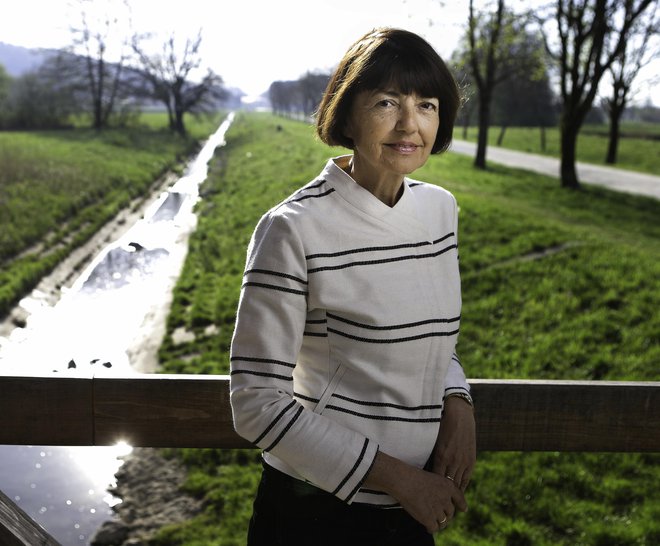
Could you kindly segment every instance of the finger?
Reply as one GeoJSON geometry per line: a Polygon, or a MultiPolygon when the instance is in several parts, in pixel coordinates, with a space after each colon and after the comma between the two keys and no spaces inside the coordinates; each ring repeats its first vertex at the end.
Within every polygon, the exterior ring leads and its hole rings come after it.
{"type": "Polygon", "coordinates": [[[459,510],[465,512],[467,511],[467,503],[463,494],[462,490],[456,487],[452,495],[452,501],[455,507],[459,510]]]}
{"type": "Polygon", "coordinates": [[[467,488],[471,480],[472,471],[465,471],[459,483],[459,488],[464,492],[467,488]]]}
{"type": "Polygon", "coordinates": [[[465,492],[470,482],[470,478],[468,478],[461,481],[460,487],[459,487],[461,491],[465,492]]]}
{"type": "Polygon", "coordinates": [[[469,481],[469,470],[466,468],[460,468],[456,473],[455,477],[454,482],[458,488],[463,489],[462,485],[465,481],[469,481]]]}
{"type": "Polygon", "coordinates": [[[454,484],[458,485],[457,478],[457,471],[458,470],[447,467],[442,474],[447,479],[453,482],[454,482],[454,484]]]}

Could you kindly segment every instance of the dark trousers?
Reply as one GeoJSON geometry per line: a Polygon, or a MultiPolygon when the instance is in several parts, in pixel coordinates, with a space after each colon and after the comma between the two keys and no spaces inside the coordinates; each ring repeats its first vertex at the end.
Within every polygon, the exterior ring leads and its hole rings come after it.
{"type": "Polygon", "coordinates": [[[349,505],[330,494],[278,471],[265,464],[254,505],[254,509],[248,532],[248,546],[433,546],[434,542],[432,535],[402,509],[384,509],[357,503],[349,505]]]}

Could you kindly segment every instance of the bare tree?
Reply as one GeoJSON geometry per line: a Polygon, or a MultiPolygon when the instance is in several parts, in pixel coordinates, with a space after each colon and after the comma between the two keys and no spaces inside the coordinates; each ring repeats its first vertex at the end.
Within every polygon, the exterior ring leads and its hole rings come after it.
{"type": "Polygon", "coordinates": [[[641,69],[651,61],[658,53],[658,48],[651,50],[651,41],[658,36],[660,29],[660,21],[656,16],[658,3],[656,2],[653,10],[649,12],[647,17],[641,16],[631,31],[629,39],[625,41],[622,51],[609,68],[609,73],[612,79],[611,95],[602,102],[608,114],[610,122],[608,147],[605,162],[609,164],[616,164],[618,147],[620,135],[620,119],[631,97],[632,86],[641,69]]]}
{"type": "Polygon", "coordinates": [[[130,38],[130,9],[127,0],[106,0],[101,3],[94,0],[77,0],[80,11],[80,20],[78,24],[70,26],[73,37],[73,44],[61,57],[59,61],[62,72],[62,77],[73,83],[78,82],[77,87],[85,92],[89,101],[93,128],[100,129],[106,127],[118,101],[121,88],[122,74],[127,57],[130,38]],[[109,49],[113,50],[113,59],[108,59],[109,49]]]}
{"type": "Polygon", "coordinates": [[[163,103],[167,109],[170,128],[182,135],[186,133],[184,118],[185,113],[195,114],[213,109],[217,102],[225,98],[226,92],[222,85],[222,78],[209,69],[199,82],[191,81],[201,64],[200,48],[202,37],[201,32],[193,39],[187,38],[182,48],[178,47],[174,33],[163,43],[160,53],[150,54],[143,44],[145,39],[151,35],[134,36],[132,48],[138,58],[139,66],[138,73],[150,88],[147,94],[154,99],[163,103]]]}
{"type": "Polygon", "coordinates": [[[541,19],[547,51],[559,66],[562,109],[560,118],[561,152],[560,178],[563,187],[580,188],[575,165],[577,137],[584,120],[592,105],[603,75],[621,54],[637,19],[655,0],[557,0],[554,9],[554,20],[559,43],[551,43],[545,28],[550,18],[541,19]]]}
{"type": "Polygon", "coordinates": [[[496,54],[500,37],[504,12],[504,0],[498,0],[496,12],[489,23],[483,29],[481,37],[482,45],[477,46],[477,18],[474,11],[473,0],[470,0],[468,28],[470,51],[470,63],[472,70],[472,74],[478,90],[479,112],[479,122],[476,157],[474,162],[475,166],[482,169],[486,169],[486,151],[488,139],[488,130],[490,123],[490,110],[493,91],[497,81],[497,73],[496,54]],[[482,52],[483,59],[480,63],[479,52],[482,52]]]}
{"type": "Polygon", "coordinates": [[[497,86],[510,78],[538,71],[541,64],[539,47],[533,48],[527,30],[530,17],[526,14],[515,14],[506,8],[503,0],[498,0],[495,12],[475,14],[474,1],[470,0],[468,24],[468,62],[473,82],[477,88],[478,110],[478,127],[477,150],[474,165],[479,168],[486,169],[486,153],[488,141],[488,133],[491,121],[493,97],[497,86]]]}

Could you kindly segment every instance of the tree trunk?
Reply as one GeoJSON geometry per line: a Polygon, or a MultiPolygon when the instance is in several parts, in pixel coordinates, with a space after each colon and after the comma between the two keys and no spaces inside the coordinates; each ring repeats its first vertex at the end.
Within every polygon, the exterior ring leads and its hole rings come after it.
{"type": "Polygon", "coordinates": [[[175,120],[175,126],[174,128],[176,132],[182,136],[184,136],[186,133],[183,117],[184,117],[184,113],[181,109],[177,108],[175,112],[176,115],[175,120]]]}
{"type": "Polygon", "coordinates": [[[615,164],[617,160],[617,153],[620,134],[620,118],[623,110],[612,106],[610,109],[610,117],[609,138],[608,149],[605,161],[608,164],[615,164]]]}
{"type": "Polygon", "coordinates": [[[102,119],[102,107],[100,98],[95,97],[94,102],[94,117],[93,126],[95,130],[99,130],[103,128],[102,119]]]}
{"type": "Polygon", "coordinates": [[[560,175],[562,187],[573,189],[578,189],[580,186],[576,169],[576,154],[577,138],[579,130],[579,123],[564,116],[561,122],[561,154],[560,175]]]}
{"type": "Polygon", "coordinates": [[[507,127],[507,125],[503,124],[500,129],[500,132],[498,136],[497,142],[497,146],[502,146],[502,145],[507,127]]]}
{"type": "Polygon", "coordinates": [[[480,96],[479,101],[479,121],[477,145],[477,150],[474,163],[474,166],[481,169],[486,169],[486,155],[488,140],[490,105],[490,96],[480,96]]]}
{"type": "Polygon", "coordinates": [[[540,146],[541,152],[545,152],[547,143],[546,138],[546,127],[542,125],[540,128],[540,146]]]}

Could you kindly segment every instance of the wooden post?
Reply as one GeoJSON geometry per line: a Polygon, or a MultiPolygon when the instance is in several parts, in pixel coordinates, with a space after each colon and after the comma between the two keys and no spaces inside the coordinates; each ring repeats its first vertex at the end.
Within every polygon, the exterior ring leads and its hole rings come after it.
{"type": "Polygon", "coordinates": [[[5,546],[60,546],[60,544],[32,519],[8,497],[0,490],[0,545],[5,546]]]}

